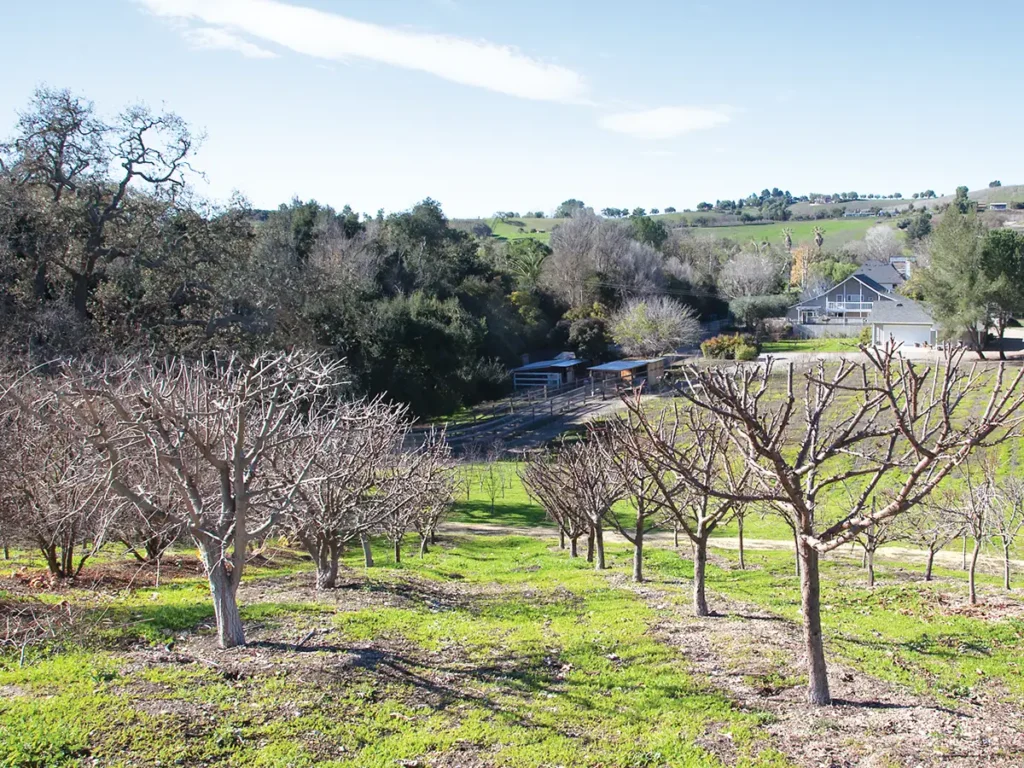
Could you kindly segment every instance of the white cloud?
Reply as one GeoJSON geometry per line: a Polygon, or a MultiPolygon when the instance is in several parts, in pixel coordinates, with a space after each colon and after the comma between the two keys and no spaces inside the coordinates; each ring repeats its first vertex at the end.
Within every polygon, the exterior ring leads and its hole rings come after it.
{"type": "Polygon", "coordinates": [[[336,61],[357,58],[429,73],[450,81],[528,99],[569,103],[586,103],[587,87],[584,77],[573,70],[528,56],[513,47],[452,36],[397,29],[353,20],[340,15],[272,0],[136,0],[145,8],[162,17],[203,23],[232,34],[239,32],[317,58],[336,61]]]}
{"type": "Polygon", "coordinates": [[[650,110],[609,114],[600,119],[599,124],[607,130],[630,135],[642,139],[663,139],[674,138],[690,132],[710,129],[728,123],[730,118],[726,110],[695,107],[662,107],[650,110]]]}
{"type": "Polygon", "coordinates": [[[200,49],[223,50],[234,51],[248,58],[256,58],[260,59],[277,58],[277,54],[261,47],[223,29],[212,27],[200,27],[183,30],[183,36],[194,47],[200,49]]]}

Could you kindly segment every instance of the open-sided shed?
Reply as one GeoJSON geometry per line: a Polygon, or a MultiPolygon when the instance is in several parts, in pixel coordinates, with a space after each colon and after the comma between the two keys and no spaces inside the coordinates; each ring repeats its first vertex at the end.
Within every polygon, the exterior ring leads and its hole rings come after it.
{"type": "Polygon", "coordinates": [[[579,359],[555,359],[530,363],[512,370],[513,382],[515,390],[536,387],[544,387],[555,388],[576,382],[579,367],[584,366],[587,361],[579,359]]]}
{"type": "Polygon", "coordinates": [[[640,360],[619,360],[588,368],[588,370],[595,381],[600,382],[614,380],[621,384],[632,385],[644,380],[658,381],[664,377],[665,366],[663,358],[640,360]]]}

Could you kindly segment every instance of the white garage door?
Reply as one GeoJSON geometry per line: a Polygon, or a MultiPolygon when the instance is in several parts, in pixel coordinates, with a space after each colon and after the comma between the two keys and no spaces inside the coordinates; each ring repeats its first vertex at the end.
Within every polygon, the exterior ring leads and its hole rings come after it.
{"type": "Polygon", "coordinates": [[[875,326],[876,332],[875,342],[879,344],[884,343],[891,336],[897,341],[909,346],[917,344],[932,344],[932,334],[930,326],[924,325],[898,324],[880,324],[875,326]]]}

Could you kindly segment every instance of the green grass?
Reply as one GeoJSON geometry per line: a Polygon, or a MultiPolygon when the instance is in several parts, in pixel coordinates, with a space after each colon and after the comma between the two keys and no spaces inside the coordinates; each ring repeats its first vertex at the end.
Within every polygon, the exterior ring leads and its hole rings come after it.
{"type": "MultiPolygon", "coordinates": [[[[148,620],[123,629],[116,638],[94,638],[84,647],[52,647],[31,654],[23,668],[12,653],[0,658],[0,766],[177,765],[386,767],[440,761],[458,765],[462,754],[479,754],[489,766],[715,766],[723,764],[696,743],[707,734],[728,730],[742,766],[787,766],[760,731],[765,715],[736,709],[724,695],[689,675],[683,656],[650,634],[658,617],[627,589],[617,588],[587,566],[550,550],[550,541],[491,537],[461,540],[456,547],[371,572],[360,592],[384,600],[368,607],[269,601],[246,606],[246,621],[251,635],[257,625],[288,638],[312,623],[328,633],[320,646],[304,654],[258,646],[244,652],[199,651],[196,655],[217,663],[159,662],[145,648],[177,635],[179,653],[196,653],[187,642],[201,611],[184,620],[178,608],[196,605],[197,579],[118,597],[120,609],[148,620]],[[432,600],[438,588],[456,584],[441,608],[432,600]]],[[[613,547],[612,563],[624,567],[629,553],[613,547]]]]}
{"type": "Polygon", "coordinates": [[[858,352],[858,338],[814,338],[812,339],[795,339],[764,342],[761,347],[762,354],[784,353],[821,353],[844,352],[858,352]]]}
{"type": "MultiPolygon", "coordinates": [[[[867,673],[904,685],[922,694],[937,694],[950,700],[970,698],[983,692],[1024,702],[1024,673],[1020,660],[1024,645],[1024,619],[1018,611],[1010,611],[1010,618],[991,618],[959,609],[966,596],[966,576],[962,572],[935,568],[936,581],[927,583],[920,579],[920,569],[887,562],[876,565],[877,585],[873,590],[864,586],[864,571],[851,561],[832,557],[822,562],[822,618],[827,654],[839,657],[867,673]]],[[[748,570],[709,568],[709,586],[716,592],[763,607],[784,618],[798,623],[800,615],[800,594],[791,552],[755,552],[747,554],[748,570]]],[[[687,577],[690,565],[661,552],[654,554],[651,570],[660,574],[687,577]]],[[[983,602],[1002,602],[999,577],[979,575],[983,602]]],[[[736,560],[734,554],[717,553],[731,563],[736,560]]]]}
{"type": "MultiPolygon", "coordinates": [[[[774,223],[703,227],[691,227],[688,231],[696,236],[710,236],[731,239],[744,244],[752,240],[760,241],[766,238],[776,245],[782,245],[782,230],[787,227],[793,230],[793,245],[806,245],[813,242],[815,226],[820,226],[825,232],[825,247],[830,250],[852,241],[862,239],[868,229],[881,223],[893,226],[892,219],[878,220],[872,218],[810,221],[795,221],[774,223]]],[[[551,230],[565,220],[550,218],[541,219],[529,218],[502,221],[496,219],[454,220],[452,226],[470,231],[475,224],[485,223],[490,226],[495,237],[504,239],[533,238],[545,243],[549,243],[551,230]]],[[[701,213],[664,214],[654,217],[670,225],[675,224],[684,219],[691,221],[701,213]]]]}
{"type": "Polygon", "coordinates": [[[880,222],[872,218],[865,219],[847,219],[812,221],[794,221],[769,224],[756,224],[722,227],[701,228],[692,230],[693,234],[728,238],[744,244],[751,240],[760,241],[766,239],[774,245],[781,246],[783,242],[782,230],[789,227],[793,232],[793,246],[813,244],[815,227],[820,226],[824,232],[824,249],[831,250],[847,243],[863,238],[868,229],[881,223],[890,225],[887,220],[880,222]]]}

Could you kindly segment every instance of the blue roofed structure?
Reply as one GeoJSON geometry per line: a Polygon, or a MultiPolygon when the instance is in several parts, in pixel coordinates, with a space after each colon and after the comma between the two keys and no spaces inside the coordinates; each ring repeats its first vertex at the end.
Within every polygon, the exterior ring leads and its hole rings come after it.
{"type": "Polygon", "coordinates": [[[513,385],[516,390],[539,387],[557,388],[577,382],[576,371],[577,367],[585,365],[587,361],[570,357],[560,357],[553,359],[533,362],[525,364],[512,370],[513,385]]]}

